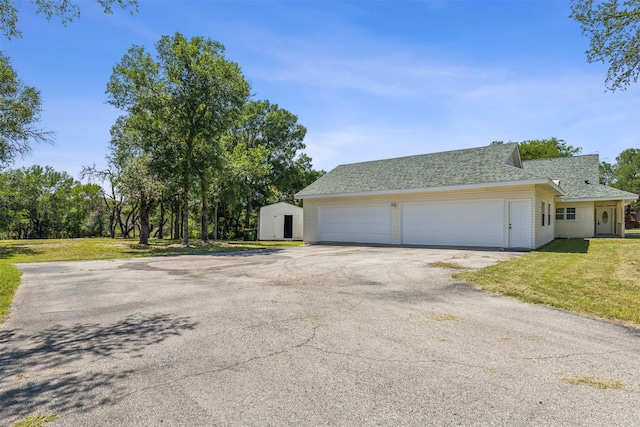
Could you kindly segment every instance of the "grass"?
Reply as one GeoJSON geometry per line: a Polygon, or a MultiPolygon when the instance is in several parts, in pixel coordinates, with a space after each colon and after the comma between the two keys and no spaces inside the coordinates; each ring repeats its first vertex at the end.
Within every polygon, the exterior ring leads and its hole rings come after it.
{"type": "Polygon", "coordinates": [[[526,302],[544,304],[597,318],[613,321],[640,329],[640,234],[634,231],[624,239],[567,239],[557,240],[541,250],[476,271],[459,273],[454,276],[487,291],[510,296],[526,302]]]}
{"type": "Polygon", "coordinates": [[[138,245],[136,239],[121,239],[93,238],[89,239],[40,240],[8,240],[0,241],[0,323],[6,318],[14,295],[20,283],[21,272],[15,267],[15,263],[91,260],[97,260],[157,256],[208,254],[214,253],[258,249],[268,249],[292,246],[300,246],[302,242],[281,241],[277,242],[252,241],[242,242],[218,242],[206,245],[194,240],[187,249],[177,241],[151,239],[149,246],[138,245]]]}
{"type": "Polygon", "coordinates": [[[13,427],[41,427],[45,424],[54,421],[58,418],[56,414],[38,414],[34,416],[27,416],[25,419],[14,424],[13,427]]]}
{"type": "Polygon", "coordinates": [[[615,389],[624,390],[625,388],[624,384],[619,381],[620,380],[605,378],[597,378],[591,377],[577,376],[575,377],[561,377],[561,380],[567,383],[574,385],[587,385],[595,388],[602,389],[615,389]]]}

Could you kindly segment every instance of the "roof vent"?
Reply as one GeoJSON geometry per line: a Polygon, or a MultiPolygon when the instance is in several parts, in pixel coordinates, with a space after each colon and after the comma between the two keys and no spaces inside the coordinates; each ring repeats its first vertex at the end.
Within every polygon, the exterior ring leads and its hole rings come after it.
{"type": "Polygon", "coordinates": [[[585,185],[586,184],[590,184],[589,180],[584,180],[585,185]]]}

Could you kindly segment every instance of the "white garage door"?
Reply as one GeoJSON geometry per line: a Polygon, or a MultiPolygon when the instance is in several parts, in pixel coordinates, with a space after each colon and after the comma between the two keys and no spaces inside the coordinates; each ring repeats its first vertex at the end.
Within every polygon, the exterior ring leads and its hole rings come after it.
{"type": "Polygon", "coordinates": [[[454,202],[419,204],[408,204],[402,205],[401,221],[402,221],[402,244],[460,246],[503,247],[504,214],[502,200],[454,202]]]}
{"type": "Polygon", "coordinates": [[[371,205],[366,206],[332,207],[319,208],[318,226],[319,230],[319,240],[326,242],[378,243],[391,243],[391,205],[371,205]]]}

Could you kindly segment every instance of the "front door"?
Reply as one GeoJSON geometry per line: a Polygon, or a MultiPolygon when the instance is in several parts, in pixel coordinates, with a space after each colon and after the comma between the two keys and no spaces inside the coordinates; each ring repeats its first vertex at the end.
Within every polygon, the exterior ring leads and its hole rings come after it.
{"type": "Polygon", "coordinates": [[[614,226],[615,222],[614,213],[614,208],[610,207],[596,207],[596,234],[601,235],[613,235],[615,232],[614,226]]]}
{"type": "Polygon", "coordinates": [[[508,233],[509,247],[512,248],[531,249],[531,228],[532,224],[531,217],[531,202],[528,200],[513,200],[508,202],[508,233]]]}

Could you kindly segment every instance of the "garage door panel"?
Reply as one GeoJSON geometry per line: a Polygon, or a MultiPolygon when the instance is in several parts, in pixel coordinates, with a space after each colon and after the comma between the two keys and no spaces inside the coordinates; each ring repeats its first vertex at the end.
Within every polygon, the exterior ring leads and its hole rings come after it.
{"type": "Polygon", "coordinates": [[[412,204],[402,205],[402,244],[462,246],[503,247],[504,220],[503,203],[500,199],[489,201],[478,201],[412,204]]]}
{"type": "Polygon", "coordinates": [[[338,242],[367,243],[391,243],[391,211],[389,205],[373,205],[371,206],[360,206],[342,207],[320,208],[319,215],[319,240],[329,242],[333,241],[338,242]]]}

